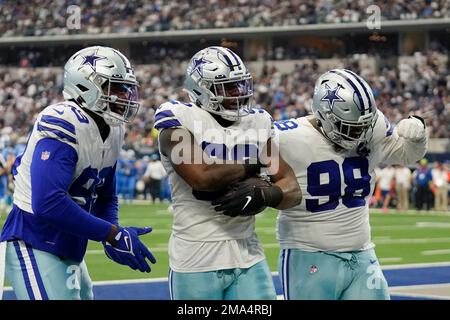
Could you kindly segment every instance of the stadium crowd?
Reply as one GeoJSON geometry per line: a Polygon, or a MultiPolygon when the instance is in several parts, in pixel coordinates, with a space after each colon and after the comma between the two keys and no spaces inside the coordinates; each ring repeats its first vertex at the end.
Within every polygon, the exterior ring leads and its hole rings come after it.
{"type": "Polygon", "coordinates": [[[417,1],[395,0],[391,1],[345,0],[236,0],[232,1],[218,0],[209,0],[199,1],[187,0],[171,1],[165,0],[151,1],[147,0],[127,1],[92,0],[88,1],[76,0],[69,1],[37,0],[24,1],[0,0],[0,33],[3,37],[78,34],[124,33],[154,31],[196,29],[238,27],[280,26],[325,23],[357,22],[366,20],[368,15],[366,11],[367,7],[374,4],[379,6],[382,17],[388,20],[450,17],[450,2],[445,0],[429,0],[417,1]],[[67,9],[72,5],[80,6],[80,28],[67,28],[66,24],[67,18],[74,12],[67,9]]]}
{"type": "MultiPolygon", "coordinates": [[[[364,67],[361,71],[357,61],[365,57],[353,56],[343,61],[343,65],[337,66],[350,68],[362,74],[371,84],[379,107],[392,123],[396,123],[403,117],[416,112],[421,114],[426,118],[431,138],[448,138],[450,118],[450,79],[447,56],[436,52],[416,53],[413,63],[401,63],[396,66],[382,65],[377,74],[364,67]]],[[[24,142],[36,115],[46,106],[61,100],[63,76],[61,68],[13,68],[1,67],[0,72],[0,147],[6,143],[16,144],[24,142]]],[[[132,149],[139,155],[152,154],[155,150],[155,133],[152,129],[154,109],[166,100],[183,100],[187,98],[181,90],[184,74],[183,61],[167,58],[159,64],[137,66],[136,72],[141,84],[141,97],[142,107],[139,114],[127,135],[125,149],[132,149]]],[[[309,114],[314,83],[311,79],[316,79],[319,73],[317,61],[311,59],[301,61],[290,73],[282,73],[275,67],[265,66],[259,74],[255,74],[255,103],[258,107],[267,109],[273,116],[276,121],[309,114]]]]}
{"type": "MultiPolygon", "coordinates": [[[[448,70],[448,55],[435,51],[424,53],[417,53],[406,62],[401,59],[386,59],[384,64],[379,65],[377,73],[357,62],[367,58],[367,56],[353,55],[341,61],[341,65],[334,66],[349,68],[359,73],[369,81],[377,101],[378,106],[393,124],[410,114],[417,113],[425,117],[431,138],[449,138],[450,110],[450,76],[448,70]],[[390,61],[397,61],[393,65],[390,61]]],[[[158,167],[156,130],[153,129],[153,118],[156,107],[168,100],[188,100],[181,88],[184,79],[185,59],[167,58],[160,63],[148,65],[136,65],[136,73],[141,85],[140,93],[142,107],[132,126],[129,126],[124,147],[127,151],[122,154],[118,167],[118,183],[119,193],[123,199],[132,199],[136,197],[136,191],[142,197],[162,195],[158,198],[169,199],[167,180],[161,170],[145,172],[148,167],[158,167]]],[[[19,155],[25,146],[29,132],[36,116],[44,107],[62,100],[63,71],[61,67],[31,68],[0,67],[0,149],[3,160],[3,166],[7,166],[8,158],[19,155]]],[[[314,81],[320,73],[318,61],[311,59],[305,59],[295,65],[292,71],[284,73],[274,66],[264,65],[261,71],[254,74],[256,108],[266,108],[273,116],[275,120],[283,120],[309,114],[314,81]]],[[[10,184],[7,179],[3,179],[2,187],[5,191],[10,184]]]]}

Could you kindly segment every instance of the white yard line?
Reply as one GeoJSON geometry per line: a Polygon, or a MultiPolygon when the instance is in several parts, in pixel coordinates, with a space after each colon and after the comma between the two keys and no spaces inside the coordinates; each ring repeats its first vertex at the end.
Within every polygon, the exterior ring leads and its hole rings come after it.
{"type": "Polygon", "coordinates": [[[391,295],[403,296],[407,297],[422,298],[439,299],[450,300],[450,283],[441,283],[439,284],[427,284],[421,285],[399,286],[391,286],[389,289],[391,295]]]}
{"type": "Polygon", "coordinates": [[[399,257],[387,257],[385,258],[380,258],[378,259],[380,263],[399,262],[403,260],[403,258],[399,257]]]}
{"type": "MultiPolygon", "coordinates": [[[[405,238],[393,239],[388,237],[384,238],[379,237],[381,238],[374,238],[373,240],[377,245],[382,244],[410,244],[408,243],[416,244],[439,243],[445,243],[450,242],[450,237],[428,238],[405,238]]],[[[279,248],[279,244],[277,243],[263,243],[263,247],[266,248],[279,248]]]]}
{"type": "Polygon", "coordinates": [[[425,263],[405,264],[401,264],[385,266],[382,266],[382,269],[385,270],[399,269],[418,268],[437,267],[445,267],[450,266],[450,262],[437,262],[433,263],[425,263]]]}
{"type": "Polygon", "coordinates": [[[450,297],[446,296],[437,295],[429,294],[416,294],[412,293],[394,292],[390,292],[390,295],[393,296],[397,296],[406,297],[423,299],[425,298],[437,300],[450,300],[450,297]]]}
{"type": "Polygon", "coordinates": [[[429,256],[432,255],[444,255],[449,254],[450,256],[450,249],[441,249],[437,250],[429,250],[421,251],[421,255],[429,256]]]}
{"type": "Polygon", "coordinates": [[[416,225],[416,227],[429,228],[450,228],[450,223],[434,222],[417,222],[416,225]]]}
{"type": "MultiPolygon", "coordinates": [[[[93,282],[94,285],[109,285],[132,284],[146,283],[161,282],[166,282],[169,278],[162,277],[160,278],[154,278],[120,280],[96,281],[93,282]]],[[[384,270],[401,269],[424,267],[450,266],[450,262],[439,262],[437,263],[427,263],[409,264],[405,264],[384,266],[380,267],[384,270]]],[[[432,288],[440,286],[445,286],[449,284],[431,284],[426,285],[400,286],[394,286],[390,288],[400,289],[405,288],[432,288]]],[[[12,287],[5,287],[5,291],[12,291],[12,287]]],[[[271,272],[272,276],[278,276],[278,272],[271,272]]],[[[399,293],[395,293],[395,295],[402,295],[407,296],[407,294],[399,293]]],[[[424,295],[420,295],[420,297],[424,297],[424,295]]]]}
{"type": "Polygon", "coordinates": [[[416,244],[437,243],[445,243],[450,242],[450,237],[439,237],[437,238],[410,238],[390,239],[380,239],[375,243],[378,244],[416,244]]]}
{"type": "Polygon", "coordinates": [[[372,224],[371,229],[379,231],[384,231],[384,230],[388,231],[395,230],[409,230],[416,227],[414,224],[411,224],[407,225],[397,225],[381,226],[373,225],[372,224]]]}
{"type": "Polygon", "coordinates": [[[375,236],[377,237],[373,237],[372,240],[372,241],[376,241],[375,242],[379,240],[388,240],[393,238],[390,236],[375,236]]]}
{"type": "Polygon", "coordinates": [[[380,209],[370,209],[371,214],[388,216],[392,214],[401,215],[405,215],[426,216],[450,216],[450,212],[448,211],[418,211],[414,210],[402,211],[391,210],[387,213],[384,212],[380,209]]]}

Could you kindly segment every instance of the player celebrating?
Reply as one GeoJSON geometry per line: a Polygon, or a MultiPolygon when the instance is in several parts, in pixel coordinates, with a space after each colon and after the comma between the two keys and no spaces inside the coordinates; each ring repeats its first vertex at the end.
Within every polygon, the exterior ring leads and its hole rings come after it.
{"type": "Polygon", "coordinates": [[[1,235],[1,240],[6,246],[6,275],[13,287],[18,299],[92,299],[92,285],[83,259],[88,240],[103,241],[106,254],[114,261],[144,272],[151,272],[146,258],[155,264],[155,258],[138,237],[149,232],[152,228],[119,227],[118,222],[118,204],[115,189],[115,174],[116,162],[124,137],[124,123],[130,123],[138,111],[138,84],[129,60],[117,50],[106,47],[88,47],[74,54],[67,62],[64,69],[64,96],[67,101],[46,107],[38,116],[24,152],[16,161],[13,170],[15,182],[14,206],[7,219],[1,235]]]}
{"type": "Polygon", "coordinates": [[[382,113],[378,110],[370,87],[362,78],[351,71],[343,69],[334,69],[320,76],[315,85],[312,108],[314,115],[277,123],[281,154],[294,170],[305,200],[301,205],[280,211],[277,223],[277,237],[282,248],[279,260],[279,269],[282,280],[285,299],[389,299],[388,287],[378,262],[370,236],[368,199],[373,192],[375,181],[374,168],[380,164],[413,164],[425,154],[427,142],[424,120],[415,115],[399,122],[395,130],[382,113]]]}
{"type": "Polygon", "coordinates": [[[231,49],[220,47],[209,47],[196,53],[188,64],[185,86],[192,103],[172,101],[160,105],[155,115],[155,128],[160,129],[159,144],[163,164],[168,174],[173,197],[173,228],[169,244],[171,299],[275,299],[276,295],[271,276],[261,245],[254,231],[254,215],[267,206],[286,208],[299,204],[301,200],[301,194],[292,169],[281,159],[275,160],[276,151],[271,149],[271,117],[263,110],[252,109],[252,77],[240,58],[231,49]],[[263,158],[266,153],[269,161],[263,161],[275,172],[277,163],[279,168],[273,175],[274,184],[263,183],[261,179],[245,180],[242,188],[225,190],[228,185],[258,173],[262,166],[256,159],[263,158]]]}

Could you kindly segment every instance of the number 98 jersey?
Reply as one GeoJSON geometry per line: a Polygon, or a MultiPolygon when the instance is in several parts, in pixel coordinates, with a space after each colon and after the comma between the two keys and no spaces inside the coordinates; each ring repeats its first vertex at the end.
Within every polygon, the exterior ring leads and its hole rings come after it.
{"type": "Polygon", "coordinates": [[[354,151],[336,151],[335,146],[318,131],[310,122],[308,117],[304,117],[275,123],[276,132],[282,157],[291,166],[295,173],[303,195],[303,200],[300,205],[279,212],[277,223],[277,237],[282,249],[295,248],[307,251],[335,251],[339,252],[368,249],[374,246],[371,241],[370,234],[368,201],[374,190],[375,180],[374,168],[381,162],[388,163],[400,163],[402,156],[402,141],[379,110],[379,115],[374,131],[373,138],[367,147],[368,152],[364,156],[358,154],[354,151]]]}

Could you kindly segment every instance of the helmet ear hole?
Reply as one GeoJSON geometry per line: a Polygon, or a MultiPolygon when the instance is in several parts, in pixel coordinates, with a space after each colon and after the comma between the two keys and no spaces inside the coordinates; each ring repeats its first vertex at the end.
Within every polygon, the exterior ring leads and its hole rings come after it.
{"type": "Polygon", "coordinates": [[[75,85],[80,89],[81,92],[85,92],[89,90],[88,88],[80,84],[75,85]]]}

